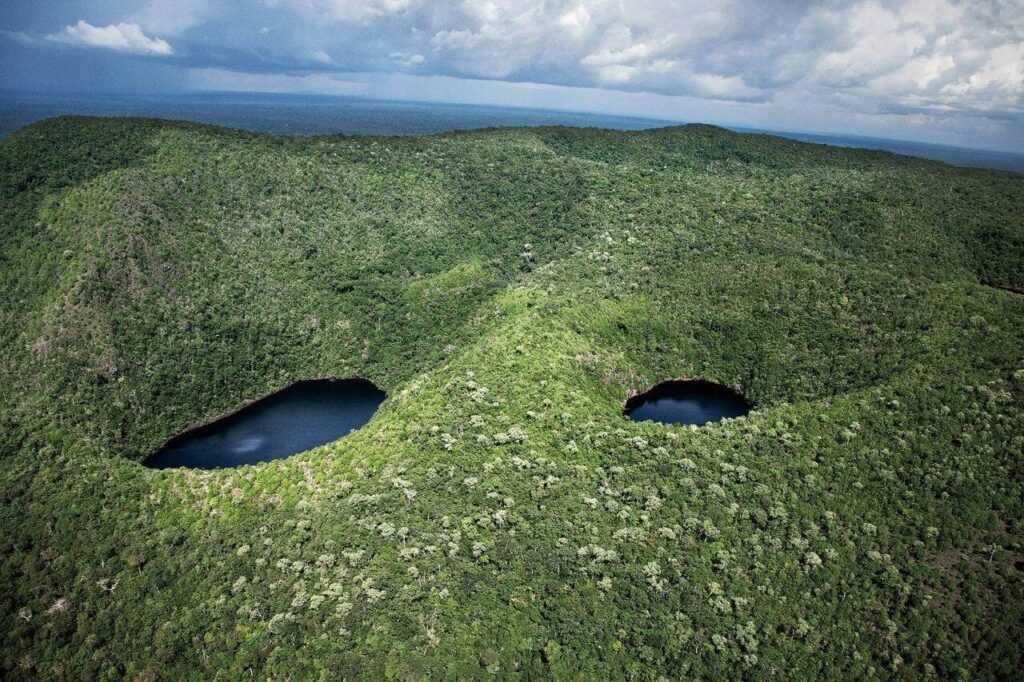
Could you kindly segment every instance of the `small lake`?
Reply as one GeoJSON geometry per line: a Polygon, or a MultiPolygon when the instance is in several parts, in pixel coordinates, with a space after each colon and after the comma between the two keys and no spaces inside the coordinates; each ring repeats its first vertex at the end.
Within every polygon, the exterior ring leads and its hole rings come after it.
{"type": "Polygon", "coordinates": [[[285,457],[334,441],[365,424],[370,419],[384,399],[386,395],[372,383],[362,379],[335,380],[325,379],[298,382],[280,391],[256,401],[217,421],[183,433],[173,439],[145,461],[145,465],[152,468],[186,467],[208,469],[258,463],[285,457]]]}
{"type": "Polygon", "coordinates": [[[660,383],[649,390],[628,399],[624,411],[634,421],[655,421],[665,424],[702,425],[747,414],[752,407],[741,395],[723,385],[701,380],[673,380],[660,383]]]}

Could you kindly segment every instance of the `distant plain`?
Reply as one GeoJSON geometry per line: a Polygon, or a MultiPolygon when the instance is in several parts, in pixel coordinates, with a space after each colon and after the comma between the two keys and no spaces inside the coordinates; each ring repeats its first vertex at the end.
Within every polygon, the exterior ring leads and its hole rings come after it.
{"type": "MultiPolygon", "coordinates": [[[[260,93],[206,93],[149,96],[44,94],[21,92],[0,92],[0,139],[35,121],[62,115],[154,117],[213,124],[248,131],[297,136],[334,135],[425,135],[497,127],[528,127],[557,125],[625,130],[640,130],[692,122],[720,123],[713,121],[670,120],[544,109],[382,100],[354,97],[260,93]]],[[[982,150],[880,138],[766,130],[723,125],[739,132],[770,134],[801,141],[836,146],[881,150],[944,162],[956,166],[987,168],[1024,173],[1024,152],[982,150]]]]}

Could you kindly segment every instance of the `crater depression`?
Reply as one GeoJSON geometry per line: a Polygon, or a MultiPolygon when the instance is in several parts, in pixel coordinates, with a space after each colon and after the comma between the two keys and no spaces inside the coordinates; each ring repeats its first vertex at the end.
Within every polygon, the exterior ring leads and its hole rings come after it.
{"type": "Polygon", "coordinates": [[[702,425],[744,415],[750,411],[751,406],[740,394],[724,386],[706,380],[688,379],[677,379],[662,382],[645,391],[627,399],[623,411],[634,421],[654,421],[665,424],[688,425],[702,425]]]}
{"type": "Polygon", "coordinates": [[[364,425],[373,415],[385,397],[384,393],[369,381],[362,379],[319,379],[301,381],[247,405],[214,422],[184,432],[173,438],[145,461],[146,467],[159,468],[185,467],[208,469],[252,464],[286,457],[333,441],[364,425]]]}

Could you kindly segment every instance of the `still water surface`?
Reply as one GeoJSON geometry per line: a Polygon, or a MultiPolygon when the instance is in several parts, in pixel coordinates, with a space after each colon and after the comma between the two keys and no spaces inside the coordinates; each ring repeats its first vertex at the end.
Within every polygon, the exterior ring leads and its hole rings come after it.
{"type": "Polygon", "coordinates": [[[645,393],[631,399],[627,404],[626,410],[631,419],[638,421],[650,420],[666,424],[701,425],[747,414],[751,407],[740,395],[721,385],[704,381],[669,381],[658,385],[645,393]]]}
{"type": "Polygon", "coordinates": [[[384,399],[385,394],[370,382],[362,379],[344,380],[317,380],[300,382],[256,402],[220,420],[177,436],[144,463],[151,468],[185,467],[207,469],[257,463],[285,457],[334,441],[366,423],[384,399]]]}

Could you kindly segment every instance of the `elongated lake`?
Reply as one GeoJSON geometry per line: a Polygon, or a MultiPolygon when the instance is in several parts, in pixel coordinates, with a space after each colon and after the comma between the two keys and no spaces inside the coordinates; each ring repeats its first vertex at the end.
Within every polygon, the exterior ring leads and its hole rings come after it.
{"type": "Polygon", "coordinates": [[[207,469],[257,463],[285,457],[334,441],[367,423],[384,399],[385,394],[370,382],[362,379],[335,380],[327,379],[299,382],[255,402],[219,420],[176,436],[144,462],[151,468],[185,467],[207,469]]]}
{"type": "Polygon", "coordinates": [[[628,399],[625,406],[625,413],[636,422],[649,420],[667,424],[702,425],[747,414],[751,409],[749,404],[741,395],[723,385],[701,380],[672,380],[658,384],[649,390],[628,399]]]}

